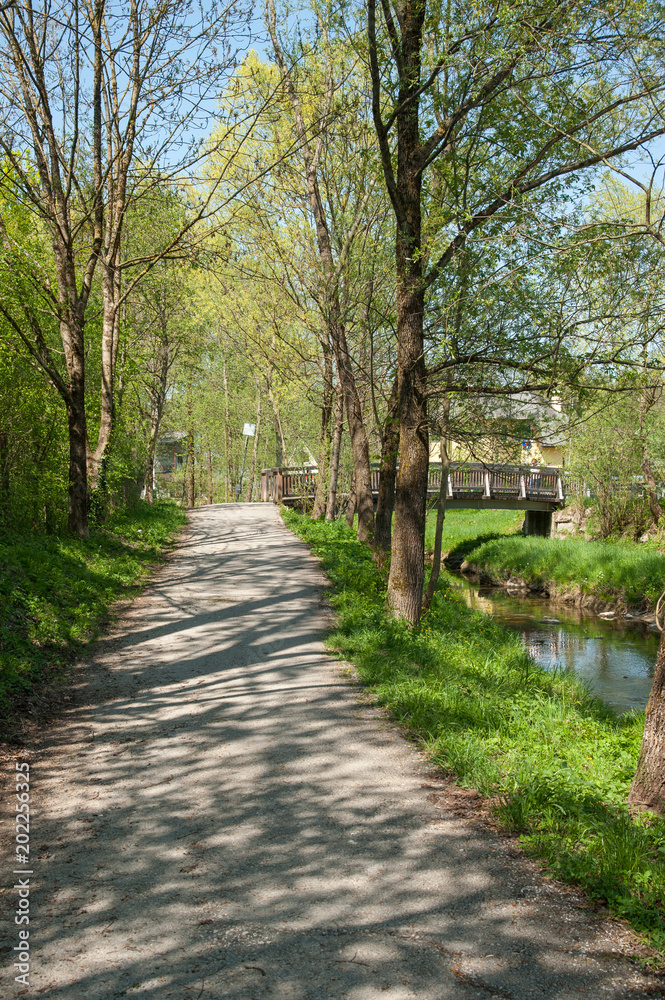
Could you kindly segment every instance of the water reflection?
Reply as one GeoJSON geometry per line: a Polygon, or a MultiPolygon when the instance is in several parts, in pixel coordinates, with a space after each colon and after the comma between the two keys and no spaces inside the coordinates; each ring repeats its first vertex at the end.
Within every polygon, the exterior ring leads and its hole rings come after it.
{"type": "Polygon", "coordinates": [[[659,636],[643,624],[623,621],[606,621],[577,609],[554,605],[546,599],[534,597],[515,597],[495,588],[483,587],[455,575],[451,581],[464,597],[469,606],[485,612],[508,627],[521,633],[526,647],[533,659],[547,669],[559,665],[587,680],[598,695],[620,712],[632,709],[641,710],[646,706],[652,683],[659,636]]]}

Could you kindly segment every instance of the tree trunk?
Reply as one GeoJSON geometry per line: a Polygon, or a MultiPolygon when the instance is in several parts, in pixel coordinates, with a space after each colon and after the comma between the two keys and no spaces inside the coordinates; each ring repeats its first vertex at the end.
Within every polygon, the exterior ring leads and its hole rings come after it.
{"type": "Polygon", "coordinates": [[[423,602],[423,611],[428,610],[436,590],[440,574],[442,550],[442,536],[445,517],[449,477],[450,461],[447,445],[447,415],[449,407],[449,400],[446,400],[446,418],[443,423],[440,441],[442,471],[437,508],[437,515],[432,570],[423,602]]]}
{"type": "Polygon", "coordinates": [[[397,377],[394,382],[388,406],[388,411],[383,428],[379,485],[375,524],[375,554],[384,557],[391,550],[392,521],[395,499],[395,486],[399,445],[399,427],[397,377]]]}
{"type": "MultiPolygon", "coordinates": [[[[343,388],[346,401],[347,419],[352,452],[358,521],[357,536],[359,541],[373,544],[374,534],[374,508],[371,484],[371,474],[369,452],[369,444],[364,422],[361,404],[356,381],[353,373],[344,326],[340,321],[332,326],[332,339],[335,346],[338,374],[343,388]]],[[[335,312],[339,311],[339,303],[336,301],[335,312]]]]}
{"type": "MultiPolygon", "coordinates": [[[[319,183],[319,164],[325,128],[321,128],[315,148],[311,147],[300,98],[289,66],[283,54],[277,33],[274,0],[267,0],[267,26],[273,43],[276,59],[291,101],[303,164],[309,203],[315,225],[318,252],[322,274],[321,292],[324,300],[329,334],[346,400],[348,426],[355,472],[358,513],[358,540],[372,544],[374,531],[374,511],[371,484],[368,440],[364,424],[361,404],[351,362],[340,302],[339,274],[335,264],[331,235],[319,183]]],[[[330,73],[327,84],[327,98],[332,103],[334,83],[330,73]]]]}
{"type": "Polygon", "coordinates": [[[346,523],[349,528],[353,528],[353,522],[356,511],[356,498],[355,477],[352,482],[351,489],[345,515],[346,523]]]}
{"type": "Polygon", "coordinates": [[[155,463],[156,446],[159,428],[161,414],[157,399],[153,393],[151,393],[151,406],[148,456],[146,476],[145,499],[152,504],[154,499],[155,463]]]}
{"type": "MultiPolygon", "coordinates": [[[[103,212],[101,155],[102,113],[101,91],[103,71],[102,36],[103,1],[95,0],[88,15],[92,38],[90,83],[91,135],[90,157],[86,162],[87,177],[93,185],[84,226],[92,238],[86,242],[87,262],[83,268],[77,268],[75,248],[81,220],[79,213],[81,202],[74,208],[70,199],[72,190],[81,195],[77,181],[62,175],[75,165],[62,155],[63,146],[53,122],[50,98],[59,99],[48,78],[49,57],[45,56],[40,36],[39,18],[33,22],[32,15],[22,23],[29,44],[22,50],[16,34],[4,30],[4,36],[10,43],[13,63],[19,78],[25,73],[31,85],[22,85],[24,118],[32,134],[32,145],[40,183],[38,205],[50,232],[57,287],[59,329],[67,375],[66,381],[46,364],[45,368],[66,404],[69,437],[68,502],[68,531],[82,537],[89,535],[87,470],[88,448],[85,403],[85,318],[95,270],[103,242],[103,212]],[[36,115],[32,94],[39,94],[40,113],[36,115]]],[[[49,353],[43,341],[38,352],[41,364],[49,353]]],[[[77,80],[74,84],[74,95],[82,94],[77,80]]],[[[67,77],[67,87],[74,82],[67,77]]]]}
{"type": "Polygon", "coordinates": [[[650,698],[646,710],[644,734],[635,774],[630,790],[628,801],[631,805],[665,815],[665,630],[661,635],[650,698]]]}
{"type": "Polygon", "coordinates": [[[52,371],[51,378],[66,406],[69,442],[68,493],[68,531],[81,537],[89,537],[88,498],[88,454],[87,425],[85,405],[85,303],[77,292],[77,275],[73,258],[61,241],[59,233],[52,233],[52,238],[58,285],[58,302],[61,314],[59,327],[67,375],[65,380],[56,371],[52,371]]]}
{"type": "Polygon", "coordinates": [[[125,341],[123,343],[123,347],[120,353],[120,362],[118,366],[118,382],[117,389],[115,394],[116,412],[121,414],[124,394],[125,382],[125,367],[127,350],[125,341]]]}
{"type": "MultiPolygon", "coordinates": [[[[168,343],[165,339],[160,342],[157,361],[159,366],[157,370],[158,380],[153,381],[149,389],[150,397],[150,426],[149,449],[146,478],[146,499],[152,504],[154,500],[155,466],[156,448],[167,391],[168,375],[170,364],[170,355],[168,343]]],[[[174,484],[176,470],[174,468],[174,484]]]]}
{"type": "Polygon", "coordinates": [[[259,438],[261,423],[261,390],[258,377],[256,381],[257,393],[257,404],[255,434],[254,434],[251,464],[246,494],[246,502],[251,502],[254,488],[256,474],[259,438]]]}
{"type": "Polygon", "coordinates": [[[656,527],[659,522],[661,514],[661,510],[658,498],[657,485],[650,461],[647,452],[646,444],[643,442],[642,453],[642,470],[647,488],[647,493],[650,512],[656,527]]]}
{"type": "Polygon", "coordinates": [[[195,461],[194,438],[193,413],[193,405],[190,388],[188,395],[187,406],[189,428],[188,426],[188,452],[187,485],[187,506],[192,509],[195,505],[195,461]]]}
{"type": "Polygon", "coordinates": [[[70,380],[71,390],[66,405],[69,436],[69,464],[68,529],[70,533],[87,538],[89,533],[88,518],[87,458],[87,441],[84,384],[82,370],[81,377],[70,380]]]}
{"type": "Polygon", "coordinates": [[[233,441],[229,410],[229,394],[227,374],[225,359],[223,357],[222,362],[222,371],[225,402],[226,445],[226,461],[228,473],[227,501],[235,499],[234,488],[233,441]]]}
{"type": "Polygon", "coordinates": [[[335,416],[331,457],[329,487],[325,515],[325,521],[334,521],[338,478],[344,415],[344,396],[341,382],[338,378],[335,396],[335,416]]]}
{"type": "Polygon", "coordinates": [[[276,441],[276,466],[280,467],[284,465],[284,458],[286,450],[282,424],[279,408],[271,386],[268,386],[268,392],[269,398],[273,411],[274,424],[276,441]]]}
{"type": "Polygon", "coordinates": [[[102,321],[101,356],[102,366],[100,424],[96,448],[91,457],[89,473],[90,485],[96,487],[102,460],[108,448],[115,420],[114,386],[119,334],[119,311],[117,307],[117,298],[119,294],[120,275],[112,264],[104,264],[102,275],[102,296],[103,300],[102,321]]]}
{"type": "Polygon", "coordinates": [[[395,615],[415,624],[419,621],[424,577],[424,541],[429,460],[429,445],[425,391],[426,375],[424,360],[423,316],[424,300],[420,270],[420,257],[406,261],[404,239],[398,240],[399,263],[398,272],[398,359],[399,425],[400,440],[391,564],[387,595],[389,604],[395,615]]]}
{"type": "MultiPolygon", "coordinates": [[[[424,541],[429,455],[428,425],[426,399],[426,369],[424,357],[424,296],[421,215],[422,173],[423,164],[419,128],[419,99],[421,79],[422,37],[426,8],[424,3],[406,8],[401,28],[402,45],[398,105],[402,109],[397,116],[397,192],[392,195],[396,213],[397,336],[398,344],[398,387],[400,438],[391,564],[387,596],[389,605],[396,616],[416,625],[420,618],[424,572],[424,541]]],[[[391,171],[382,149],[384,172],[391,171]]],[[[373,106],[375,120],[380,109],[373,106]]]]}
{"type": "Polygon", "coordinates": [[[212,456],[210,443],[208,439],[207,445],[207,449],[208,483],[208,501],[211,506],[214,502],[214,492],[213,471],[212,456]]]}
{"type": "Polygon", "coordinates": [[[334,390],[333,383],[333,367],[329,341],[327,337],[320,337],[324,360],[323,375],[324,382],[323,401],[321,409],[321,427],[318,460],[318,471],[316,491],[312,513],[313,519],[319,519],[324,516],[327,508],[326,490],[328,472],[331,450],[331,431],[330,426],[333,403],[334,390]]]}

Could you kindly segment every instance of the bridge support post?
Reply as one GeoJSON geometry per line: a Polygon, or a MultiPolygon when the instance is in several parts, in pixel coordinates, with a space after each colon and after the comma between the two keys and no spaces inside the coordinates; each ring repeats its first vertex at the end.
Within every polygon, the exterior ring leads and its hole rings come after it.
{"type": "Polygon", "coordinates": [[[526,510],[523,528],[523,535],[535,535],[543,537],[550,537],[552,528],[552,513],[548,511],[526,510]]]}
{"type": "Polygon", "coordinates": [[[282,503],[283,495],[283,475],[282,468],[274,469],[273,488],[273,501],[278,504],[282,503]]]}

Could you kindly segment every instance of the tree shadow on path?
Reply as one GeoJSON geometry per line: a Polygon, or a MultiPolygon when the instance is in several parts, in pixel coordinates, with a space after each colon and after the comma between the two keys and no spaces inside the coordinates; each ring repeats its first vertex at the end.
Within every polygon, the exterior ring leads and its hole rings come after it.
{"type": "Polygon", "coordinates": [[[428,802],[423,761],[377,710],[363,704],[321,645],[326,623],[319,570],[304,546],[284,529],[273,506],[222,505],[195,512],[178,555],[134,607],[98,657],[97,669],[81,681],[80,701],[33,768],[38,792],[32,838],[39,854],[34,863],[32,992],[63,1000],[109,1000],[116,997],[312,1000],[316,998],[508,998],[627,997],[635,974],[614,960],[592,961],[581,953],[594,944],[587,917],[527,867],[517,869],[502,839],[473,830],[428,802]]]}

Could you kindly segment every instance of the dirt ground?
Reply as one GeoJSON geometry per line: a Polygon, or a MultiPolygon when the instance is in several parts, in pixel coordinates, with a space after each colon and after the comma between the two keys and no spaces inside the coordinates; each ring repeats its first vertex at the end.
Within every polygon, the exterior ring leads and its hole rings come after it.
{"type": "Polygon", "coordinates": [[[365,701],[345,666],[325,652],[322,642],[327,622],[324,578],[307,548],[287,531],[273,505],[229,504],[196,509],[173,557],[75,673],[74,698],[61,720],[11,753],[31,764],[30,986],[14,982],[13,947],[18,944],[10,819],[14,771],[10,753],[5,763],[4,858],[1,996],[46,996],[59,1000],[110,1000],[117,997],[250,1000],[370,1000],[380,995],[393,1000],[473,1000],[581,997],[608,1000],[651,995],[659,987],[623,956],[633,943],[627,931],[595,914],[580,895],[545,878],[511,841],[478,822],[479,803],[438,776],[382,712],[365,701]]]}

